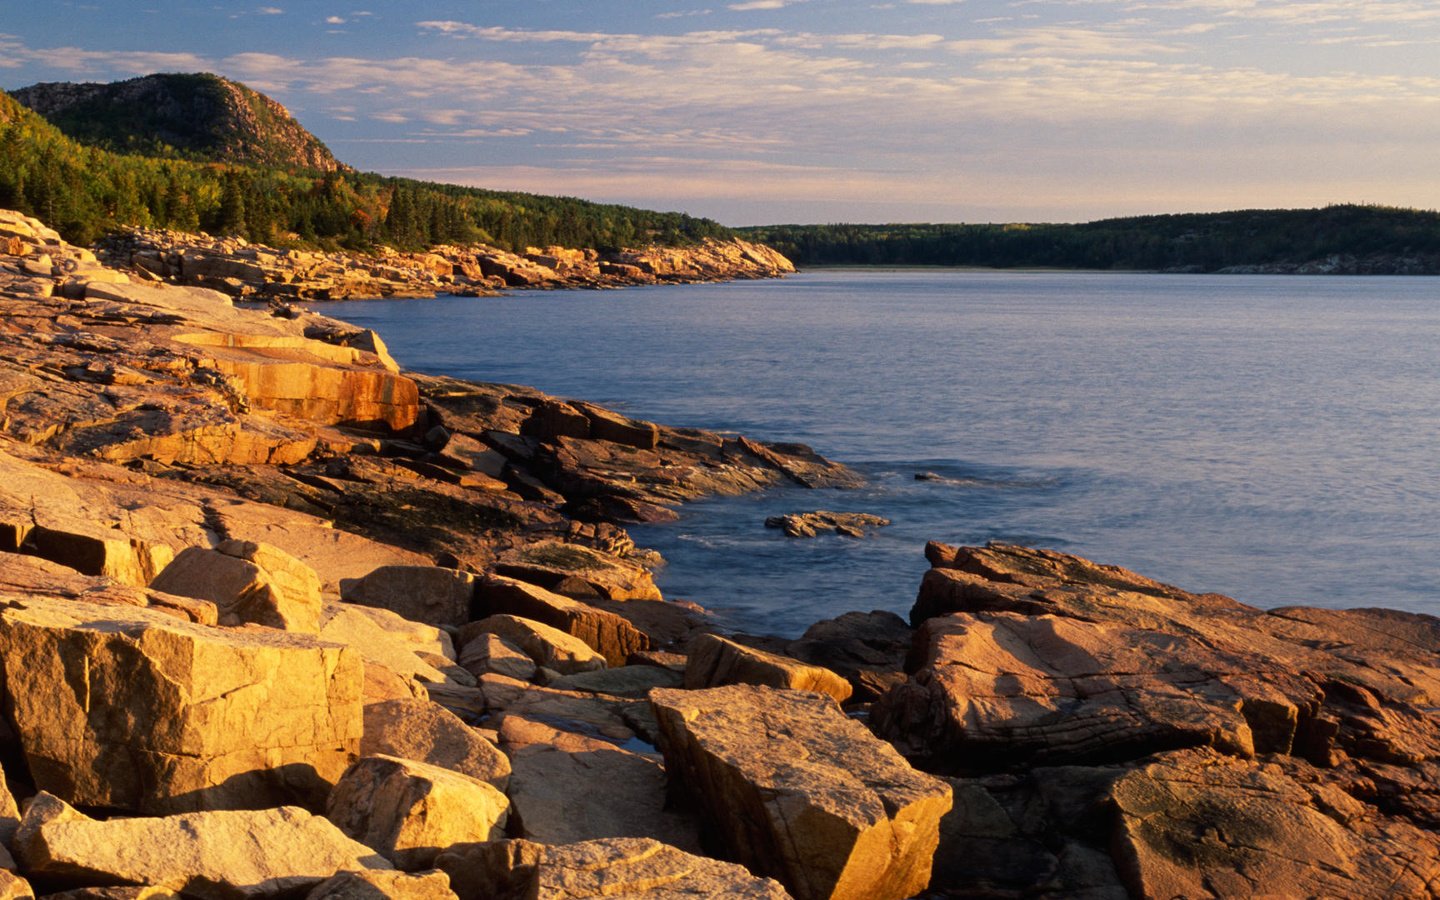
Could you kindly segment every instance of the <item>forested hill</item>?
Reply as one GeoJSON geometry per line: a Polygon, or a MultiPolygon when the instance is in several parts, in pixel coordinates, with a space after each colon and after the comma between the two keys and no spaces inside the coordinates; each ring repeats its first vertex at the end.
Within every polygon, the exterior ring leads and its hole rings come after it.
{"type": "MultiPolygon", "coordinates": [[[[438,244],[482,242],[509,249],[555,245],[614,249],[652,244],[686,245],[707,237],[731,237],[733,232],[710,220],[575,199],[444,185],[339,169],[320,171],[302,159],[287,159],[282,166],[180,158],[199,151],[169,152],[164,145],[124,137],[141,133],[129,126],[89,136],[96,144],[83,144],[0,90],[0,206],[43,218],[72,243],[86,244],[110,230],[127,226],[150,226],[237,236],[274,246],[365,249],[383,244],[402,249],[420,249],[438,244]],[[146,149],[148,154],[114,151],[115,147],[146,149]]],[[[262,130],[256,144],[274,149],[289,140],[262,130]]]]}
{"type": "Polygon", "coordinates": [[[1165,215],[1110,219],[1081,224],[893,225],[787,225],[737,229],[746,238],[771,245],[799,265],[923,265],[1213,272],[1224,271],[1408,274],[1440,274],[1440,212],[1338,204],[1320,209],[1288,210],[1250,210],[1210,214],[1165,215]]]}
{"type": "Polygon", "coordinates": [[[332,171],[345,168],[320,140],[298,123],[280,103],[242,84],[208,73],[189,74],[155,74],[113,83],[40,83],[13,91],[13,97],[79,142],[114,151],[252,165],[332,171]]]}

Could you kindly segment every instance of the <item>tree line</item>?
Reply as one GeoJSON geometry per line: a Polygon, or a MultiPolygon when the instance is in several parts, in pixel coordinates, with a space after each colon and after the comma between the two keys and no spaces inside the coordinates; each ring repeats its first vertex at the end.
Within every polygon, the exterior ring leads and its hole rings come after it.
{"type": "Polygon", "coordinates": [[[1440,259],[1440,212],[1367,205],[1334,205],[1319,209],[1245,211],[1118,218],[1080,224],[997,224],[783,225],[737,229],[745,238],[769,244],[800,265],[920,265],[1180,271],[1210,272],[1230,267],[1299,265],[1336,256],[1369,257],[1378,256],[1413,257],[1434,266],[1440,259]]]}
{"type": "Polygon", "coordinates": [[[80,144],[0,90],[0,208],[13,208],[44,220],[74,244],[88,244],[108,232],[133,225],[237,236],[275,246],[364,249],[384,244],[408,251],[445,243],[486,243],[513,250],[550,245],[612,249],[648,244],[685,245],[707,237],[729,237],[733,233],[716,222],[679,213],[652,211],[567,198],[469,188],[349,171],[327,173],[180,159],[181,153],[128,154],[80,144]]]}

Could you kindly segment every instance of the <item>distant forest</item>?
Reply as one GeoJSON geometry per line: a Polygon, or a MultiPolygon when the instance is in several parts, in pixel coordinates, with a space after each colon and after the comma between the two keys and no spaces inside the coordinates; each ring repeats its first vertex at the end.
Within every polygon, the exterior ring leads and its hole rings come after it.
{"type": "Polygon", "coordinates": [[[383,244],[407,251],[445,243],[482,242],[513,250],[548,245],[610,249],[648,244],[685,245],[706,237],[730,237],[733,232],[710,220],[567,198],[485,190],[346,171],[328,173],[118,153],[77,142],[0,90],[0,208],[17,209],[46,221],[72,242],[86,245],[107,232],[126,226],[149,226],[236,236],[276,246],[363,249],[383,244]]]}
{"type": "Polygon", "coordinates": [[[784,225],[736,229],[743,237],[769,244],[800,265],[918,265],[1180,271],[1210,272],[1239,267],[1294,268],[1336,257],[1353,257],[1352,270],[1440,272],[1440,213],[1375,206],[1337,205],[1311,210],[1251,210],[1211,214],[1166,215],[1110,219],[1083,224],[893,225],[784,225]]]}

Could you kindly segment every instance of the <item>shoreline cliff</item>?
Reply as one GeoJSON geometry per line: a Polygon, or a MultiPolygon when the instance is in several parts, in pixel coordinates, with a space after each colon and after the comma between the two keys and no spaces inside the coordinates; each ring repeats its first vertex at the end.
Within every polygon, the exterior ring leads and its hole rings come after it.
{"type": "Polygon", "coordinates": [[[701,607],[660,597],[649,571],[661,561],[629,539],[625,524],[671,518],[686,500],[791,482],[820,490],[858,485],[856,474],[806,448],[661,425],[528,389],[401,372],[376,333],[288,307],[239,309],[246,285],[296,285],[272,276],[288,266],[247,245],[168,246],[151,270],[137,242],[121,272],[26,216],[0,211],[0,738],[0,884],[7,896],[539,898],[723,896],[793,898],[1239,896],[1437,896],[1440,882],[1440,619],[1385,610],[1258,609],[1059,553],[1005,545],[924,548],[931,564],[909,618],[855,611],[815,625],[797,640],[720,633],[701,607]]]}
{"type": "Polygon", "coordinates": [[[237,299],[287,302],[390,298],[426,298],[441,294],[490,297],[514,289],[603,289],[642,285],[688,283],[781,277],[796,271],[787,258],[768,247],[738,239],[703,238],[689,246],[658,246],[610,251],[553,246],[514,253],[484,244],[434,246],[425,252],[399,252],[384,246],[372,253],[280,250],[246,240],[155,229],[133,229],[107,237],[97,248],[101,261],[132,273],[137,279],[213,289],[237,299]]]}

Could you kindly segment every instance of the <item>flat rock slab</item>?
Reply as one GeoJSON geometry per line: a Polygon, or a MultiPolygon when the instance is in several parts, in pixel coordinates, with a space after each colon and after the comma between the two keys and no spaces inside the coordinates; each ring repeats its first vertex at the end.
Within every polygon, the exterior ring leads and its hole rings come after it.
{"type": "Polygon", "coordinates": [[[1333,786],[1315,783],[1304,765],[1258,764],[1204,751],[1185,751],[1165,755],[1119,779],[1111,794],[1120,819],[1114,842],[1117,866],[1133,897],[1250,897],[1282,893],[1289,896],[1370,898],[1435,896],[1440,879],[1440,836],[1403,822],[1376,821],[1363,804],[1333,786]]]}
{"type": "Polygon", "coordinates": [[[668,773],[701,807],[729,853],[753,871],[773,875],[800,900],[827,898],[907,898],[927,888],[941,818],[951,807],[951,788],[942,780],[914,771],[892,747],[874,737],[863,725],[842,715],[830,696],[750,685],[736,685],[699,691],[655,690],[651,696],[668,773]]]}
{"type": "Polygon", "coordinates": [[[776,880],[754,876],[742,866],[687,853],[651,838],[618,838],[550,846],[517,839],[455,849],[436,860],[439,868],[448,873],[459,897],[493,900],[574,900],[603,897],[654,900],[692,900],[697,897],[722,897],[743,900],[785,900],[790,896],[776,880]]]}
{"type": "Polygon", "coordinates": [[[328,789],[354,757],[360,741],[363,672],[359,656],[342,647],[267,629],[239,630],[197,626],[153,611],[72,600],[31,599],[0,605],[0,661],[5,673],[5,706],[37,786],[74,803],[157,813],[203,809],[271,806],[291,800],[313,801],[328,789]]]}
{"type": "Polygon", "coordinates": [[[389,869],[391,864],[371,849],[353,841],[327,820],[294,807],[249,811],[214,811],[153,818],[116,819],[102,822],[85,816],[54,796],[42,793],[29,803],[14,843],[26,872],[51,879],[85,883],[148,885],[170,888],[204,900],[279,897],[324,881],[340,870],[389,869]]]}

